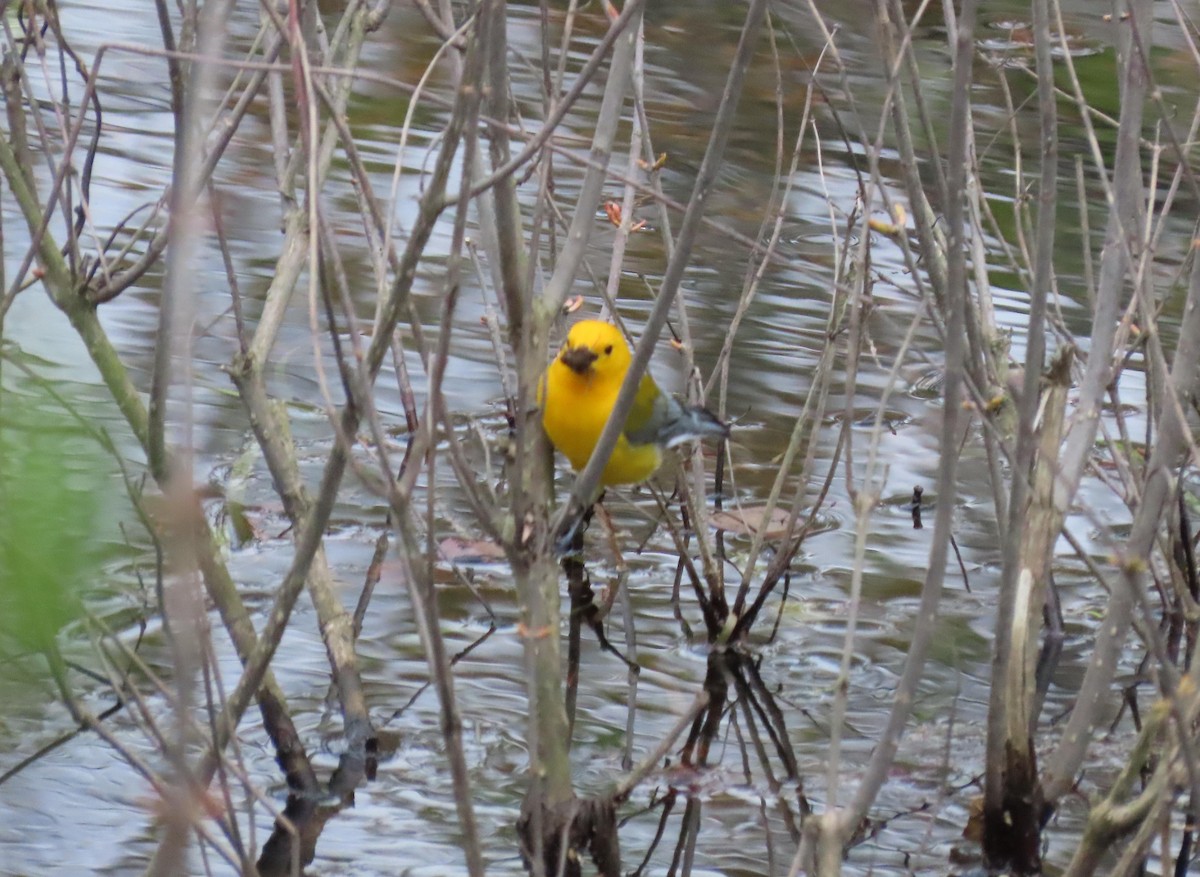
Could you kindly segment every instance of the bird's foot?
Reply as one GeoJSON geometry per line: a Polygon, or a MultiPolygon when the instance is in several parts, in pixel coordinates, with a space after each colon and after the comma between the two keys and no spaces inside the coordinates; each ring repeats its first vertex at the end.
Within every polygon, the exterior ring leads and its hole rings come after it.
{"type": "Polygon", "coordinates": [[[564,521],[555,539],[554,546],[555,556],[562,558],[576,556],[582,554],[584,543],[584,534],[591,522],[595,509],[594,504],[581,509],[573,509],[564,521]]]}

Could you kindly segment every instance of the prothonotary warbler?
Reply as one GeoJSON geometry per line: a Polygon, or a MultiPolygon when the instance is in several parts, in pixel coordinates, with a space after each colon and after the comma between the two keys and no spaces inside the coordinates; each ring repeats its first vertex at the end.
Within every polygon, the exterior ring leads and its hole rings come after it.
{"type": "MultiPolygon", "coordinates": [[[[553,445],[566,456],[576,470],[581,470],[587,463],[614,406],[633,357],[631,351],[617,326],[598,320],[584,320],[573,325],[562,348],[548,368],[541,389],[543,425],[553,445]]],[[[684,405],[660,389],[648,372],[640,381],[634,403],[601,478],[603,486],[642,482],[655,472],[662,462],[663,449],[705,436],[728,438],[729,428],[710,412],[700,407],[684,405]]]]}

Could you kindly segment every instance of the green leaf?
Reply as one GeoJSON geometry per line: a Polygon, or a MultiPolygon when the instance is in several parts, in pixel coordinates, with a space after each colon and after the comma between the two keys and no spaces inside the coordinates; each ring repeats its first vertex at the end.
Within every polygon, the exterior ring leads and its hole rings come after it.
{"type": "Polygon", "coordinates": [[[44,650],[62,628],[80,615],[80,591],[101,569],[98,528],[111,464],[87,430],[44,397],[10,392],[0,395],[0,639],[15,643],[22,649],[44,650]]]}

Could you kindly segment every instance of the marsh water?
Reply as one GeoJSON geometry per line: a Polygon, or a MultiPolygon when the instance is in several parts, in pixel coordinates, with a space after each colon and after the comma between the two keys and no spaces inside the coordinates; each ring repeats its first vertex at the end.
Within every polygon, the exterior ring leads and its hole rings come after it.
{"type": "MultiPolygon", "coordinates": [[[[854,162],[833,120],[874,133],[883,86],[868,3],[816,3],[835,33],[850,78],[828,75],[786,208],[781,247],[739,329],[728,381],[726,412],[734,424],[731,493],[748,506],[764,501],[824,343],[834,267],[859,190],[854,162]]],[[[954,530],[962,564],[948,576],[936,642],[895,772],[874,809],[880,830],[852,852],[846,867],[857,874],[947,873],[981,772],[999,558],[988,483],[978,442],[967,440],[963,450],[954,530]]],[[[383,741],[378,773],[323,830],[309,875],[443,874],[463,871],[458,824],[444,760],[438,709],[405,587],[387,563],[358,643],[369,708],[383,741]]],[[[908,504],[916,484],[934,504],[941,400],[927,385],[942,358],[937,333],[925,322],[886,405],[879,451],[887,482],[872,518],[841,758],[848,786],[887,717],[924,577],[931,529],[914,529],[908,504]]],[[[624,666],[585,637],[572,761],[580,793],[603,791],[620,775],[627,744],[634,761],[652,749],[693,700],[706,671],[706,651],[683,632],[670,605],[676,558],[669,538],[650,524],[654,503],[644,491],[625,490],[606,499],[624,541],[640,678],[632,687],[624,666]]],[[[0,785],[0,875],[137,874],[157,845],[147,783],[105,742],[85,733],[67,740],[0,785]]],[[[478,594],[448,572],[439,592],[444,637],[455,652],[491,633],[454,667],[467,757],[489,873],[522,874],[514,826],[525,787],[527,702],[516,596],[504,564],[467,561],[459,568],[478,594]]],[[[845,474],[836,474],[816,530],[795,559],[775,637],[765,623],[755,649],[765,688],[776,694],[806,794],[818,810],[826,794],[830,704],[843,647],[855,533],[845,474]]],[[[229,565],[252,610],[264,611],[292,556],[285,518],[222,367],[237,351],[226,273],[216,248],[203,248],[196,277],[195,479],[241,496],[256,535],[239,542],[214,502],[213,522],[230,536],[229,565]]],[[[707,376],[744,282],[748,250],[728,229],[755,238],[776,182],[775,75],[764,50],[752,73],[708,215],[722,225],[704,229],[684,281],[698,367],[707,376]]],[[[647,11],[646,91],[655,149],[668,153],[661,180],[669,196],[686,201],[741,22],[740,3],[659,0],[647,11]]],[[[173,119],[163,59],[115,49],[100,68],[106,116],[93,185],[93,221],[103,229],[163,190],[171,176],[173,119]]],[[[784,874],[796,847],[783,814],[799,788],[743,766],[738,741],[728,736],[714,745],[713,768],[686,788],[701,820],[692,874],[784,874]]],[[[1005,225],[1015,193],[1012,130],[1036,142],[1029,46],[1020,38],[1029,4],[989,1],[979,28],[977,65],[1007,74],[1019,108],[1011,129],[1002,93],[982,75],[973,100],[988,199],[1005,225]]],[[[246,118],[218,175],[217,191],[242,295],[252,304],[268,285],[281,236],[266,113],[246,118]]],[[[882,235],[874,245],[869,348],[849,407],[838,378],[819,437],[818,472],[826,472],[845,410],[866,448],[897,348],[922,306],[899,250],[882,235]]],[[[36,286],[20,295],[3,328],[29,365],[111,434],[134,469],[145,464],[66,321],[36,286]]],[[[168,680],[172,665],[145,586],[154,547],[121,503],[103,521],[107,561],[91,582],[87,605],[168,680]]],[[[332,770],[342,749],[341,722],[314,611],[301,600],[274,666],[318,769],[332,770]]],[[[485,299],[469,285],[459,305],[446,393],[465,431],[499,436],[504,430],[503,393],[482,317],[485,299]]],[[[296,305],[272,361],[271,388],[286,401],[307,476],[319,474],[331,441],[312,358],[306,308],[296,305]]],[[[383,503],[351,478],[342,489],[326,543],[344,603],[354,606],[386,515],[383,503]]],[[[0,675],[0,773],[70,731],[73,724],[48,688],[0,675]]],[[[1104,595],[1063,545],[1057,571],[1068,636],[1043,717],[1047,726],[1069,705],[1104,595]]],[[[92,58],[100,42],[158,46],[159,24],[138,0],[59,3],[74,48],[92,58]]],[[[362,82],[351,104],[350,122],[380,191],[387,193],[407,97],[377,82],[362,82]]],[[[772,13],[781,56],[782,107],[793,137],[822,42],[805,3],[775,3],[772,13]]],[[[366,70],[414,82],[438,44],[416,11],[399,2],[367,43],[366,70]]],[[[104,324],[143,388],[149,385],[159,276],[100,309],[104,324]]],[[[1116,105],[1112,35],[1095,4],[1064,4],[1075,60],[1105,110],[1116,105]]],[[[1057,305],[1085,348],[1089,326],[1083,257],[1078,214],[1062,210],[1057,305]]],[[[636,335],[667,259],[652,227],[632,237],[619,306],[636,335]]],[[[343,182],[331,206],[364,319],[373,313],[375,293],[353,189],[343,182]]],[[[541,52],[537,4],[512,4],[509,26],[517,103],[532,114],[540,102],[531,59],[541,52]]],[[[667,779],[643,785],[621,812],[625,867],[636,868],[658,831],[660,812],[644,810],[667,779]]],[[[950,85],[945,28],[935,15],[916,33],[925,70],[924,96],[940,119],[950,85]]],[[[1023,357],[1027,293],[998,257],[991,278],[1001,324],[1013,330],[1013,357],[1023,357]]],[[[263,732],[247,719],[238,740],[251,779],[281,803],[287,791],[263,732]]],[[[1125,506],[1096,484],[1083,493],[1094,517],[1071,520],[1075,535],[1101,555],[1103,529],[1126,525],[1125,506]]],[[[1156,35],[1166,98],[1190,113],[1197,82],[1171,79],[1171,53],[1184,51],[1182,38],[1165,23],[1156,35]]],[[[418,111],[405,165],[418,169],[445,119],[432,103],[418,111]]],[[[414,297],[431,333],[440,314],[442,288],[435,261],[425,263],[414,297]]],[[[24,253],[21,216],[4,200],[4,259],[10,277],[24,253]]],[[[1081,807],[1068,802],[1050,834],[1049,868],[1064,861],[1055,839],[1076,835],[1081,807]]],[[[140,728],[122,711],[106,721],[129,748],[155,758],[140,728]]],[[[1062,178],[1068,204],[1075,204],[1073,156],[1084,142],[1066,119],[1062,178]]],[[[605,275],[613,229],[598,209],[589,262],[605,275]]],[[[1162,238],[1162,265],[1185,254],[1193,208],[1162,238]]],[[[405,443],[400,397],[381,383],[380,397],[398,449],[405,443]]],[[[596,12],[583,15],[572,62],[584,59],[602,32],[596,12]]],[[[592,87],[566,123],[585,139],[601,93],[592,87]]],[[[661,384],[681,388],[680,366],[665,344],[652,367],[661,384]]],[[[412,220],[418,180],[404,176],[395,211],[401,227],[412,220]]],[[[238,4],[233,39],[250,40],[258,24],[254,4],[238,4]]],[[[676,850],[670,841],[657,846],[642,874],[666,874],[676,850]]],[[[68,631],[63,646],[82,665],[95,658],[86,635],[68,631]]],[[[228,686],[237,678],[237,658],[218,632],[218,665],[228,686]]],[[[444,535],[473,536],[462,529],[449,480],[444,535]]],[[[598,584],[614,577],[612,558],[601,549],[591,561],[598,584]]],[[[1103,229],[1104,198],[1088,192],[1091,235],[1103,229]]],[[[554,196],[567,205],[576,179],[566,172],[554,196]]],[[[625,645],[624,614],[616,611],[609,636],[625,645]]],[[[1128,384],[1129,417],[1139,418],[1137,386],[1128,384]]],[[[432,252],[449,247],[449,222],[439,229],[432,252]]],[[[272,825],[262,808],[255,811],[260,842],[272,825]]],[[[6,367],[5,387],[18,390],[26,378],[6,367]]],[[[92,709],[108,706],[104,687],[96,685],[92,709]]],[[[167,714],[167,704],[148,691],[148,708],[167,714]]],[[[683,616],[701,628],[685,590],[683,616]]],[[[589,283],[576,289],[596,309],[589,283]]],[[[571,480],[560,460],[560,491],[571,480]]],[[[899,170],[886,152],[883,173],[899,170]]],[[[734,535],[731,556],[747,547],[734,535]]]]}

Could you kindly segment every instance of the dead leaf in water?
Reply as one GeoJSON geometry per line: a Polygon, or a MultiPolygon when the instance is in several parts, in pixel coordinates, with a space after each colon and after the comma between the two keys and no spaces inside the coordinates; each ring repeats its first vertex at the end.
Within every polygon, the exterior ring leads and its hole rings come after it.
{"type": "Polygon", "coordinates": [[[502,548],[495,543],[485,539],[473,540],[452,536],[444,539],[439,543],[439,554],[441,558],[452,563],[467,564],[489,563],[504,560],[505,554],[502,548]]]}
{"type": "Polygon", "coordinates": [[[709,519],[712,527],[741,535],[752,536],[761,531],[765,539],[778,539],[787,536],[789,514],[787,510],[776,507],[767,519],[765,515],[767,506],[751,506],[716,512],[709,519]]]}

